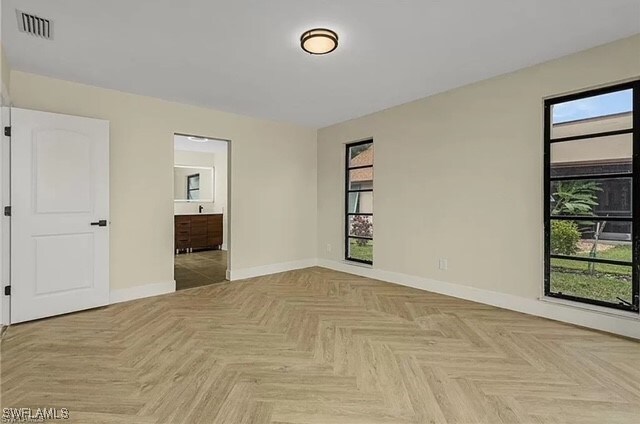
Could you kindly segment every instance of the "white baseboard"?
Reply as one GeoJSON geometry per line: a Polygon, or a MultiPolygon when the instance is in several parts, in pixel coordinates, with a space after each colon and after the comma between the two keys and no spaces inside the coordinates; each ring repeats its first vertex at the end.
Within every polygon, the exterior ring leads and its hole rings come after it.
{"type": "MultiPolygon", "coordinates": [[[[640,339],[640,317],[636,314],[622,315],[604,311],[589,310],[582,307],[537,299],[533,299],[420,277],[355,265],[337,261],[322,259],[306,259],[302,260],[227,271],[227,279],[233,281],[305,268],[319,266],[343,272],[441,294],[555,320],[638,339],[640,339]]],[[[110,304],[175,292],[175,281],[170,281],[139,286],[111,291],[110,304]]]]}
{"type": "Polygon", "coordinates": [[[173,281],[154,283],[123,289],[112,290],[110,293],[110,304],[118,303],[143,298],[175,292],[176,288],[175,279],[173,281]]]}
{"type": "Polygon", "coordinates": [[[633,338],[640,339],[640,315],[624,316],[611,313],[587,310],[579,307],[535,299],[528,298],[430,279],[365,267],[356,266],[341,262],[323,259],[319,259],[316,265],[335,270],[441,294],[546,318],[569,323],[633,338]]]}
{"type": "Polygon", "coordinates": [[[235,270],[227,270],[227,279],[231,281],[239,280],[283,272],[316,266],[317,264],[317,259],[307,259],[303,260],[281,263],[267,265],[248,268],[235,270]]]}
{"type": "Polygon", "coordinates": [[[227,244],[224,243],[222,244],[220,249],[224,251],[227,251],[228,249],[227,244]]]}

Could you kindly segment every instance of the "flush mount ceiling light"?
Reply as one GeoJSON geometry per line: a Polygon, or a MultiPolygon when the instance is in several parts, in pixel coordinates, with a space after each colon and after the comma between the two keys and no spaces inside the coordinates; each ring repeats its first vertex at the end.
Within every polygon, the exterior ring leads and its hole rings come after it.
{"type": "Polygon", "coordinates": [[[205,142],[210,140],[207,138],[199,137],[189,136],[188,139],[192,141],[199,142],[205,142]]]}
{"type": "Polygon", "coordinates": [[[332,30],[321,28],[315,28],[307,31],[303,33],[300,39],[301,47],[304,51],[314,55],[322,55],[327,54],[335,50],[338,45],[338,35],[332,30]]]}

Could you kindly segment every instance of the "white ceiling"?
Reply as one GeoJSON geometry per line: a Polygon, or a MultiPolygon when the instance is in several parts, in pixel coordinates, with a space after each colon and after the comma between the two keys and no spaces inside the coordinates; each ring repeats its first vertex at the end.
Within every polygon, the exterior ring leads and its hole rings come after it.
{"type": "Polygon", "coordinates": [[[227,150],[227,141],[218,140],[212,139],[202,142],[191,140],[187,136],[179,135],[174,135],[174,150],[184,151],[199,152],[219,154],[226,154],[227,150]]]}
{"type": "Polygon", "coordinates": [[[2,38],[10,64],[14,69],[248,115],[318,127],[335,123],[595,46],[640,32],[640,0],[236,0],[2,0],[2,38]],[[299,35],[305,30],[320,26],[338,31],[341,46],[329,56],[310,56],[299,48],[299,35]],[[54,41],[42,40],[17,32],[15,8],[54,20],[54,41]]]}

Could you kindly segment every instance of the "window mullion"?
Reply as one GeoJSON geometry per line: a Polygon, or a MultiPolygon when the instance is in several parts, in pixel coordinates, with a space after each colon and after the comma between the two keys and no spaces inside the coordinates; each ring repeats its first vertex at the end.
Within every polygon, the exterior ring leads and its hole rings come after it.
{"type": "Polygon", "coordinates": [[[544,106],[544,295],[619,309],[639,311],[640,223],[640,108],[640,80],[546,100],[544,106]],[[598,113],[584,113],[580,107],[585,102],[590,102],[598,113]],[[561,118],[554,122],[554,109],[560,108],[561,118]],[[561,214],[551,215],[551,206],[561,214]]]}
{"type": "Polygon", "coordinates": [[[345,199],[344,256],[346,260],[363,263],[372,264],[373,240],[373,213],[371,208],[373,195],[373,140],[365,140],[365,141],[347,144],[345,154],[345,199]]]}

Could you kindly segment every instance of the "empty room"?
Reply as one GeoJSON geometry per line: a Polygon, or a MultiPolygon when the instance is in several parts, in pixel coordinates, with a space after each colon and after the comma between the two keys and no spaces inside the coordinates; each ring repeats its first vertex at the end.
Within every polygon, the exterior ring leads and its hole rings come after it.
{"type": "Polygon", "coordinates": [[[640,0],[485,0],[222,1],[218,0],[2,0],[0,10],[0,199],[0,421],[105,424],[509,424],[640,423],[640,0]]]}

